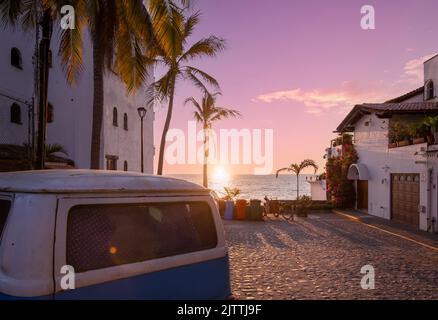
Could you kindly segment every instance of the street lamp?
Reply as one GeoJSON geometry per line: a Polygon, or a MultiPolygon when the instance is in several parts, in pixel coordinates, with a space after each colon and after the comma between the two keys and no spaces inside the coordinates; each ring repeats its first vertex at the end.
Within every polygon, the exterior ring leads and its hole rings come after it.
{"type": "Polygon", "coordinates": [[[143,143],[144,145],[143,138],[143,122],[145,115],[146,117],[147,110],[143,107],[139,107],[137,110],[140,118],[141,120],[141,172],[144,173],[144,158],[143,143]]]}

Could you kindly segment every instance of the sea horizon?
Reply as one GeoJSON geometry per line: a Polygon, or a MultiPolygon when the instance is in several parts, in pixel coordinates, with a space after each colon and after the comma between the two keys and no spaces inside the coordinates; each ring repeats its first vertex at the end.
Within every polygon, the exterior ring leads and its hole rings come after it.
{"type": "MultiPolygon", "coordinates": [[[[209,188],[216,192],[220,196],[224,196],[224,187],[239,188],[242,192],[237,198],[246,200],[255,199],[263,200],[266,195],[269,199],[292,200],[296,199],[296,175],[280,174],[277,179],[275,174],[262,175],[244,174],[234,174],[226,177],[216,177],[212,174],[209,178],[209,188]]],[[[310,195],[310,186],[305,179],[314,178],[318,175],[308,174],[301,174],[299,178],[299,195],[310,195]]],[[[168,174],[167,176],[185,180],[202,185],[202,174],[194,174],[168,174]]]]}

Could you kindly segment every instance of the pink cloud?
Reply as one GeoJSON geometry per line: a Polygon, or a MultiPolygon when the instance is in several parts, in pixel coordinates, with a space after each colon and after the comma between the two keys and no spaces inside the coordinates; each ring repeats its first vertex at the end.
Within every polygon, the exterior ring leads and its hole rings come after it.
{"type": "Polygon", "coordinates": [[[424,73],[423,72],[423,63],[427,60],[434,56],[434,54],[430,54],[432,55],[428,55],[415,59],[413,59],[407,62],[404,67],[404,76],[402,81],[406,81],[406,82],[411,84],[420,86],[423,82],[424,73]]]}
{"type": "Polygon", "coordinates": [[[307,108],[307,112],[314,114],[318,114],[328,109],[339,108],[343,110],[346,108],[350,108],[356,104],[367,102],[381,102],[391,97],[393,90],[383,89],[381,81],[367,86],[348,81],[343,83],[339,88],[329,89],[320,89],[306,90],[299,88],[281,91],[276,91],[260,95],[253,101],[268,103],[293,101],[303,103],[307,108]]]}

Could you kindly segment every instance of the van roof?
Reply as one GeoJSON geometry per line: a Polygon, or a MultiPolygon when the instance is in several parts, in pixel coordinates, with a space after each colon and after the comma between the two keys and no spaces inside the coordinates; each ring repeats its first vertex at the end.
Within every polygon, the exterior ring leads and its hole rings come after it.
{"type": "Polygon", "coordinates": [[[40,171],[31,171],[0,173],[0,191],[7,192],[40,193],[72,193],[133,192],[168,193],[207,193],[209,190],[197,184],[178,179],[158,176],[148,175],[132,172],[105,171],[99,170],[44,170],[40,171]]]}

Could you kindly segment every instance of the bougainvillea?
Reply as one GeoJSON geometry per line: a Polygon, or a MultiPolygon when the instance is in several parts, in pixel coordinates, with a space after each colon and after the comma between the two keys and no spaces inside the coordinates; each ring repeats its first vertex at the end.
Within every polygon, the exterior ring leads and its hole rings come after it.
{"type": "Polygon", "coordinates": [[[350,168],[351,164],[357,163],[358,157],[357,153],[353,145],[347,142],[342,145],[342,154],[338,157],[329,158],[326,165],[327,183],[327,191],[331,200],[332,200],[335,206],[341,208],[353,207],[355,203],[356,195],[353,181],[347,179],[349,166],[350,168]]]}

